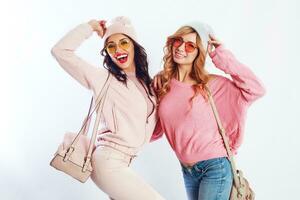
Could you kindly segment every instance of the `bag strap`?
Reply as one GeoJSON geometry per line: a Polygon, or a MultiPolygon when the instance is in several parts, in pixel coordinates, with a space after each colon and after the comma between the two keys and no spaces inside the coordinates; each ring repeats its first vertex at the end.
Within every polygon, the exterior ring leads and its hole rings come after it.
{"type": "Polygon", "coordinates": [[[84,127],[83,133],[81,134],[86,135],[87,135],[87,133],[89,129],[90,123],[90,119],[92,118],[87,117],[90,116],[91,111],[92,107],[93,101],[94,98],[92,96],[91,100],[87,116],[84,121],[83,122],[82,127],[84,127]]]}
{"type": "Polygon", "coordinates": [[[83,171],[85,171],[86,170],[89,163],[91,159],[91,157],[97,134],[98,127],[100,122],[102,110],[103,110],[104,102],[106,98],[107,92],[109,85],[110,80],[109,82],[108,80],[108,85],[107,83],[105,88],[104,86],[104,91],[103,96],[99,101],[99,102],[96,107],[97,113],[96,120],[93,129],[92,138],[91,136],[88,152],[86,158],[86,160],[83,167],[83,171]]]}
{"type": "Polygon", "coordinates": [[[103,108],[104,102],[112,77],[112,76],[109,72],[105,83],[100,92],[95,102],[95,105],[92,111],[91,110],[92,105],[93,101],[93,98],[92,98],[88,115],[85,119],[83,124],[80,130],[72,142],[66,153],[66,155],[65,159],[68,159],[71,155],[74,150],[77,143],[80,135],[86,135],[89,128],[91,117],[94,112],[97,111],[96,121],[95,122],[92,135],[89,146],[87,155],[86,156],[86,160],[84,164],[83,171],[85,171],[89,162],[90,162],[91,156],[97,133],[98,126],[100,122],[101,114],[103,108]]]}
{"type": "Polygon", "coordinates": [[[108,76],[103,87],[102,88],[95,102],[95,106],[92,112],[91,111],[92,106],[93,102],[93,96],[91,100],[89,109],[87,117],[85,119],[80,131],[82,131],[81,134],[86,135],[89,129],[91,117],[93,113],[94,113],[97,108],[97,107],[107,91],[109,85],[111,80],[111,75],[109,71],[108,76]]]}
{"type": "Polygon", "coordinates": [[[227,152],[232,168],[234,183],[237,188],[240,188],[240,182],[237,173],[236,165],[233,156],[233,154],[230,148],[229,142],[227,136],[226,138],[225,130],[220,119],[216,106],[210,90],[207,86],[204,87],[206,88],[208,95],[209,101],[213,111],[218,127],[220,135],[221,135],[227,152]]]}

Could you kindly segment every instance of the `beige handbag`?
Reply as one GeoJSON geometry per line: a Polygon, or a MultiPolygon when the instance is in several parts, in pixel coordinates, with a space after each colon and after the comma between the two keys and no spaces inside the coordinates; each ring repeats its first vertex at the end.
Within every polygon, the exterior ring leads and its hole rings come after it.
{"type": "Polygon", "coordinates": [[[63,172],[69,175],[83,183],[90,177],[92,171],[91,160],[92,151],[94,150],[98,126],[100,121],[100,117],[103,107],[108,88],[112,77],[109,72],[108,77],[102,89],[95,102],[94,110],[91,113],[92,102],[93,104],[93,98],[92,98],[88,114],[84,121],[79,133],[66,133],[63,140],[63,143],[59,145],[58,149],[55,154],[53,159],[51,160],[50,165],[58,170],[63,172]],[[97,113],[96,120],[94,125],[91,140],[87,135],[90,123],[91,116],[97,109],[97,113]]]}
{"type": "Polygon", "coordinates": [[[225,133],[225,130],[222,125],[216,106],[211,94],[210,90],[206,86],[206,89],[208,92],[209,101],[211,106],[218,125],[219,131],[223,139],[228,156],[229,159],[232,167],[233,177],[233,184],[230,196],[230,200],[253,200],[255,199],[255,195],[253,191],[250,187],[248,181],[245,179],[241,170],[237,170],[236,167],[232,152],[231,151],[228,140],[225,133]]]}

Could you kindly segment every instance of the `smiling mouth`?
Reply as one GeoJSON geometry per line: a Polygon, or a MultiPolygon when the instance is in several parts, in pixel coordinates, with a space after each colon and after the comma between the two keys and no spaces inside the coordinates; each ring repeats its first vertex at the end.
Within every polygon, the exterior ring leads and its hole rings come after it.
{"type": "Polygon", "coordinates": [[[117,61],[121,63],[122,64],[126,62],[127,62],[128,58],[128,54],[117,54],[115,57],[117,61]]]}
{"type": "Polygon", "coordinates": [[[175,58],[179,59],[183,58],[187,57],[177,52],[175,52],[175,58]]]}

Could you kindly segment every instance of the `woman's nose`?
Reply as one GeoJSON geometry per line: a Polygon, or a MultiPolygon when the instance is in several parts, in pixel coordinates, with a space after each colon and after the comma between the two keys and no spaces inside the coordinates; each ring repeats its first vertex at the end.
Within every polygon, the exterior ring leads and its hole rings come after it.
{"type": "Polygon", "coordinates": [[[183,42],[178,48],[178,50],[183,51],[184,53],[185,49],[185,43],[183,42]]]}

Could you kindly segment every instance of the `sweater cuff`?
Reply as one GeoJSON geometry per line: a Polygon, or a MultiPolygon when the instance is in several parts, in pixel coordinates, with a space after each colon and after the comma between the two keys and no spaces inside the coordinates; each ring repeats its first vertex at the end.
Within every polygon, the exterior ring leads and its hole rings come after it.
{"type": "Polygon", "coordinates": [[[85,25],[89,31],[89,32],[93,32],[93,30],[92,26],[88,23],[83,23],[83,25],[85,25]]]}
{"type": "Polygon", "coordinates": [[[223,50],[224,50],[224,45],[222,44],[218,46],[215,50],[210,53],[209,54],[210,57],[212,58],[216,56],[216,54],[217,54],[223,50]]]}
{"type": "Polygon", "coordinates": [[[77,26],[79,27],[77,27],[80,31],[82,33],[87,37],[90,37],[93,33],[93,29],[91,25],[87,23],[83,23],[77,26]]]}

